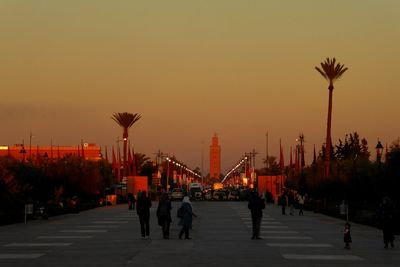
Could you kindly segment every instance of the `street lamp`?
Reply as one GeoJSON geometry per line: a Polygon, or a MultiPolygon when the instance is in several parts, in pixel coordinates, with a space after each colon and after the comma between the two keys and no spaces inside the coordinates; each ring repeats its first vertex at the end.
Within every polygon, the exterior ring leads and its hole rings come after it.
{"type": "Polygon", "coordinates": [[[375,148],[376,148],[376,152],[377,154],[376,158],[378,163],[381,163],[381,159],[383,151],[384,148],[379,140],[378,141],[378,142],[375,148]]]}

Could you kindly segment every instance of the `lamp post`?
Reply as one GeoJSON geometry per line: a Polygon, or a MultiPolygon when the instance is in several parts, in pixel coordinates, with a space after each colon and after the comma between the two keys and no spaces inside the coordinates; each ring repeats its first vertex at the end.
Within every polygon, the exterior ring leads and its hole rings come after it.
{"type": "Polygon", "coordinates": [[[378,138],[378,142],[375,148],[376,150],[376,159],[379,164],[381,163],[381,161],[383,150],[384,148],[378,138]]]}

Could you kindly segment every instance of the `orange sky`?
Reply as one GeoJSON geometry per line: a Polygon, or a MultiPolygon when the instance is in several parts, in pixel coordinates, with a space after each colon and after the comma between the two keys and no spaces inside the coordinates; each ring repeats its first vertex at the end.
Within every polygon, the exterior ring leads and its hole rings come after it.
{"type": "Polygon", "coordinates": [[[328,95],[327,84],[314,68],[327,57],[335,57],[350,69],[334,87],[332,132],[334,144],[347,133],[355,131],[368,140],[370,148],[375,147],[377,139],[389,144],[399,136],[398,110],[400,77],[397,64],[400,60],[400,1],[393,0],[315,1],[114,1],[39,1],[0,0],[0,91],[0,119],[2,123],[0,134],[0,144],[28,143],[31,130],[34,144],[47,145],[53,140],[53,144],[68,145],[79,144],[81,140],[111,147],[122,133],[110,116],[116,112],[142,113],[142,119],[129,131],[135,150],[152,156],[158,150],[175,155],[191,167],[201,167],[202,142],[204,142],[204,170],[208,172],[208,149],[214,132],[218,133],[222,150],[222,168],[224,172],[236,162],[240,156],[254,148],[259,152],[257,164],[265,157],[265,133],[269,132],[269,154],[279,156],[279,137],[285,150],[285,162],[289,163],[289,151],[300,131],[305,134],[308,163],[311,158],[313,145],[320,147],[325,138],[328,95]]]}

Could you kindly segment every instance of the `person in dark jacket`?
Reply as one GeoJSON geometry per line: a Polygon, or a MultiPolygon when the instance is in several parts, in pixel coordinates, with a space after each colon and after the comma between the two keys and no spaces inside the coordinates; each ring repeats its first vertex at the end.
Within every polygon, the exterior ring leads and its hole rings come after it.
{"type": "Polygon", "coordinates": [[[150,227],[149,223],[150,217],[150,208],[152,205],[150,198],[147,196],[147,192],[146,191],[142,191],[137,201],[137,213],[139,216],[140,223],[141,227],[141,235],[142,239],[145,239],[145,237],[149,238],[150,234],[150,227]]]}
{"type": "Polygon", "coordinates": [[[394,247],[394,221],[393,204],[390,198],[389,197],[385,197],[382,201],[382,203],[380,207],[380,217],[382,230],[383,232],[384,246],[387,250],[388,246],[389,242],[392,248],[394,247]]]}
{"type": "Polygon", "coordinates": [[[179,223],[182,227],[182,228],[179,234],[179,239],[182,239],[183,234],[185,234],[185,239],[191,239],[189,236],[189,231],[192,227],[192,220],[193,216],[197,218],[197,215],[193,213],[192,204],[191,206],[190,200],[188,196],[185,196],[182,201],[181,207],[183,211],[182,216],[179,223]]]}
{"type": "Polygon", "coordinates": [[[249,208],[251,212],[252,224],[252,238],[250,239],[261,239],[260,234],[260,229],[263,212],[264,207],[265,209],[265,204],[264,200],[261,199],[256,192],[253,192],[251,196],[248,204],[248,208],[249,208]]]}
{"type": "Polygon", "coordinates": [[[170,223],[172,222],[171,215],[171,208],[172,210],[171,202],[168,196],[168,193],[164,193],[161,197],[161,198],[158,205],[156,215],[157,213],[158,220],[158,224],[161,226],[164,240],[165,239],[169,239],[169,235],[170,223]]]}
{"type": "Polygon", "coordinates": [[[282,211],[282,215],[286,215],[286,207],[288,203],[287,191],[286,193],[286,191],[282,194],[281,199],[282,211]]]}

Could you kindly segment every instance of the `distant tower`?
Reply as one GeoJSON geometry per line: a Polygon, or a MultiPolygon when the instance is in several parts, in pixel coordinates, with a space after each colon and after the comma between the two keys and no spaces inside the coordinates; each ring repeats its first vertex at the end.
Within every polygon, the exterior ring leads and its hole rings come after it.
{"type": "Polygon", "coordinates": [[[210,177],[219,179],[220,178],[221,170],[221,149],[218,143],[218,137],[216,132],[212,138],[212,142],[210,146],[210,177]]]}

